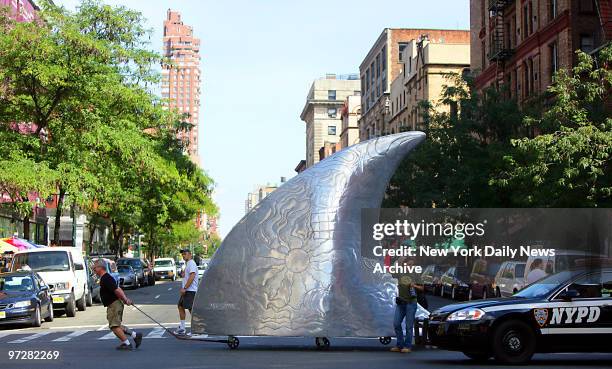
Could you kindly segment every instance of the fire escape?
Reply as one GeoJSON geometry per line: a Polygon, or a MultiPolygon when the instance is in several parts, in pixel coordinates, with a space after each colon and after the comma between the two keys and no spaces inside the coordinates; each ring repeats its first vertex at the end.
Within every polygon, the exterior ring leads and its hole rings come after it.
{"type": "Polygon", "coordinates": [[[515,1],[511,0],[489,0],[489,9],[492,25],[489,53],[488,55],[490,62],[495,63],[496,77],[496,86],[501,86],[504,82],[505,62],[512,56],[513,52],[511,41],[511,30],[506,30],[506,26],[504,12],[515,1]]]}

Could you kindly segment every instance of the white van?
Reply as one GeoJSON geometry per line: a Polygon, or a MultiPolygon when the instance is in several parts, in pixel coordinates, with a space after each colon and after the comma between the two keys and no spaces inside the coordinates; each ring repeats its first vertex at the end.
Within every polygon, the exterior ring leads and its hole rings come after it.
{"type": "Polygon", "coordinates": [[[155,258],[154,267],[155,280],[170,279],[175,282],[177,275],[177,270],[176,265],[174,259],[170,258],[160,258],[156,259],[155,258]]]}
{"type": "Polygon", "coordinates": [[[47,248],[32,249],[16,252],[13,259],[12,267],[12,271],[16,271],[22,269],[29,269],[38,273],[49,287],[52,296],[53,308],[65,310],[67,316],[72,317],[76,315],[76,310],[83,311],[86,309],[87,292],[89,294],[88,282],[83,255],[79,249],[71,247],[51,247],[47,248]]]}

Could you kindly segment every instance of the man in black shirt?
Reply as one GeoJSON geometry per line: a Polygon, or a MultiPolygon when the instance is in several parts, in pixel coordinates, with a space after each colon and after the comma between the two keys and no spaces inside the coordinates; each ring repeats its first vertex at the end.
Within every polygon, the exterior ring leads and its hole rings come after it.
{"type": "Polygon", "coordinates": [[[106,266],[106,262],[99,258],[95,263],[93,268],[95,272],[100,278],[100,296],[103,304],[107,309],[107,318],[109,327],[121,342],[120,346],[117,347],[118,350],[132,350],[139,347],[142,341],[142,333],[138,333],[128,328],[122,324],[122,320],[124,305],[132,305],[132,301],[127,297],[122,289],[118,287],[116,281],[111,275],[107,273],[106,266]],[[133,339],[135,343],[131,343],[129,338],[133,339]]]}

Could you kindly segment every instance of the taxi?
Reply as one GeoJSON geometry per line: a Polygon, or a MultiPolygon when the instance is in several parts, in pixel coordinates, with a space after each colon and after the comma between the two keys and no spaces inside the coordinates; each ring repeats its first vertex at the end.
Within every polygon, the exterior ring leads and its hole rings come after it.
{"type": "Polygon", "coordinates": [[[558,272],[532,284],[508,298],[489,299],[449,305],[443,307],[430,314],[427,332],[429,343],[443,349],[463,352],[469,358],[483,361],[493,357],[500,362],[512,364],[520,364],[528,362],[535,352],[612,352],[612,268],[598,268],[589,267],[558,272]]]}

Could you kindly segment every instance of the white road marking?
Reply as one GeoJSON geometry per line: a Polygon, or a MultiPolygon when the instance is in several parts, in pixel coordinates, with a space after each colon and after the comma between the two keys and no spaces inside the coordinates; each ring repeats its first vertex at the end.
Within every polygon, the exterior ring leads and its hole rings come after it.
{"type": "Polygon", "coordinates": [[[19,339],[11,341],[10,341],[7,343],[14,344],[27,342],[41,337],[49,334],[53,332],[41,332],[36,334],[35,334],[19,339]]]}
{"type": "Polygon", "coordinates": [[[53,342],[64,342],[72,340],[72,339],[80,336],[88,332],[90,332],[90,330],[83,330],[79,331],[75,331],[69,334],[53,340],[53,342]]]}
{"type": "Polygon", "coordinates": [[[172,289],[172,287],[168,288],[168,291],[171,291],[172,289]]]}
{"type": "Polygon", "coordinates": [[[97,339],[100,340],[108,340],[116,338],[115,334],[111,331],[111,332],[97,339]]]}
{"type": "Polygon", "coordinates": [[[165,330],[162,328],[154,328],[151,332],[144,337],[145,338],[149,339],[150,338],[166,338],[168,337],[163,337],[165,330]]]}
{"type": "Polygon", "coordinates": [[[96,329],[98,331],[102,331],[108,328],[108,325],[103,325],[101,326],[96,329]]]}
{"type": "Polygon", "coordinates": [[[157,299],[162,295],[157,295],[156,294],[155,299],[157,299]]]}

